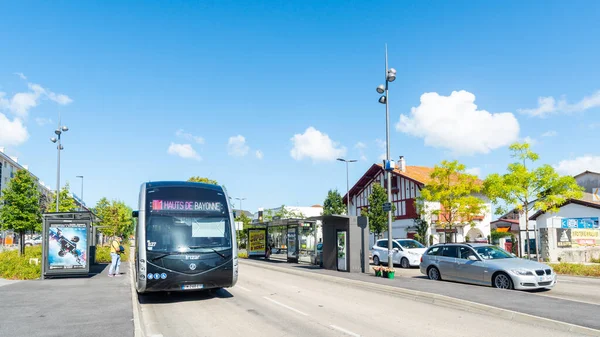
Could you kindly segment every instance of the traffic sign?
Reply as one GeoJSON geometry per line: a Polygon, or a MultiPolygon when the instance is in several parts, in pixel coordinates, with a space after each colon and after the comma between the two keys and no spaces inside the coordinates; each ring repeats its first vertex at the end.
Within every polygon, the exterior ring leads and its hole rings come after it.
{"type": "Polygon", "coordinates": [[[593,201],[600,201],[600,188],[593,188],[593,201]]]}
{"type": "Polygon", "coordinates": [[[392,210],[391,203],[387,202],[383,204],[383,210],[384,212],[388,212],[392,210]]]}

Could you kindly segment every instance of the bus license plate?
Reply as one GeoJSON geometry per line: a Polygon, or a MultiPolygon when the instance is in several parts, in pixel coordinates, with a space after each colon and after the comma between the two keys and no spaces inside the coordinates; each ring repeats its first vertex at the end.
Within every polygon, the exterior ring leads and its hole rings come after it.
{"type": "Polygon", "coordinates": [[[204,288],[203,284],[189,284],[185,285],[182,285],[182,290],[189,290],[198,289],[202,289],[204,288]]]}

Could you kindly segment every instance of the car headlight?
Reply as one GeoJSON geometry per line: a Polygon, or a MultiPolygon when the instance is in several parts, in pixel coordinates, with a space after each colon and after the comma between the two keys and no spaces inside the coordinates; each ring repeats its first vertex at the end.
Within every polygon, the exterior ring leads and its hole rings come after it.
{"type": "Polygon", "coordinates": [[[513,273],[518,275],[527,276],[531,276],[535,275],[531,271],[523,269],[516,269],[511,271],[513,272],[513,273]]]}

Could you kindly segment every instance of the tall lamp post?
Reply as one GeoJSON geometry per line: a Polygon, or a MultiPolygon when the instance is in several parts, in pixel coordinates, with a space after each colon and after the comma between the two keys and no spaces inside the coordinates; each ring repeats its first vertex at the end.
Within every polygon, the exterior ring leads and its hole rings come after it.
{"type": "MultiPolygon", "coordinates": [[[[389,83],[394,81],[396,78],[396,70],[393,68],[388,68],[387,43],[385,46],[385,85],[379,85],[376,90],[380,94],[384,94],[379,99],[379,103],[385,104],[386,112],[386,158],[384,168],[386,172],[388,202],[388,205],[391,205],[391,172],[394,168],[390,161],[390,146],[389,123],[389,100],[388,89],[389,83]]],[[[393,250],[392,235],[392,213],[390,208],[388,211],[388,264],[389,268],[393,268],[393,250]]]]}
{"type": "Polygon", "coordinates": [[[81,193],[80,200],[81,204],[80,206],[80,210],[83,211],[83,180],[84,176],[79,175],[75,177],[80,178],[81,178],[81,193]]]}
{"type": "Polygon", "coordinates": [[[341,158],[337,158],[338,161],[341,161],[346,163],[347,183],[347,195],[346,193],[347,199],[347,214],[349,217],[350,213],[350,205],[349,186],[348,167],[348,163],[352,163],[358,161],[356,160],[348,160],[341,158]]]}
{"type": "Polygon", "coordinates": [[[242,201],[247,199],[245,198],[240,198],[236,197],[235,199],[239,201],[240,201],[240,212],[244,211],[242,209],[242,201]]]}
{"type": "Polygon", "coordinates": [[[56,133],[57,137],[53,137],[50,139],[53,143],[57,143],[57,176],[56,199],[56,212],[59,212],[59,205],[60,183],[60,151],[64,149],[62,145],[61,144],[61,134],[69,130],[67,126],[60,126],[60,122],[59,120],[59,125],[57,129],[55,131],[55,135],[56,133]]]}

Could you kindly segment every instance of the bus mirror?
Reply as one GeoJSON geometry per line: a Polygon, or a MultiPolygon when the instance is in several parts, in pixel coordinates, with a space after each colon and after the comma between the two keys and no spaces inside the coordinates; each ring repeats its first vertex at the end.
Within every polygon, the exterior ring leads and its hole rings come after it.
{"type": "Polygon", "coordinates": [[[138,211],[132,211],[132,217],[137,218],[139,213],[138,211]]]}

